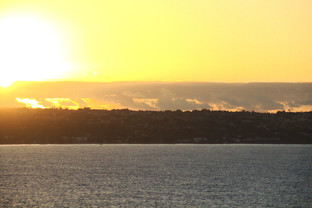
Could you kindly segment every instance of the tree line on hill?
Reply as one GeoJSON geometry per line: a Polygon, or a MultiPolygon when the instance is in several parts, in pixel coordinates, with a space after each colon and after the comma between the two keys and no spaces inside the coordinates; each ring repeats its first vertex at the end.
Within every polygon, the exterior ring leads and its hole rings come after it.
{"type": "Polygon", "coordinates": [[[264,113],[241,111],[237,112],[204,110],[183,111],[179,110],[173,111],[134,111],[126,109],[116,110],[94,110],[87,108],[77,110],[59,109],[39,109],[16,108],[12,109],[0,109],[0,144],[53,144],[94,143],[98,144],[113,143],[165,143],[255,143],[287,143],[312,144],[312,112],[288,112],[280,111],[276,113],[264,113]]]}

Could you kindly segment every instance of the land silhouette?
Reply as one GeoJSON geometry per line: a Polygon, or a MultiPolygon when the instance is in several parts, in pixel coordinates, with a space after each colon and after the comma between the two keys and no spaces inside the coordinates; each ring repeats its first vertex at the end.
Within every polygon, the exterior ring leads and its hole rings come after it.
{"type": "Polygon", "coordinates": [[[126,109],[116,110],[96,110],[88,108],[82,108],[77,110],[59,109],[54,108],[48,109],[12,108],[8,109],[2,108],[0,111],[0,144],[72,144],[93,143],[97,144],[114,143],[140,143],[144,144],[191,143],[247,143],[308,144],[312,144],[312,112],[290,112],[280,111],[276,113],[265,113],[242,111],[235,112],[223,111],[214,111],[206,109],[201,110],[185,111],[178,110],[172,111],[134,111],[126,109]]]}

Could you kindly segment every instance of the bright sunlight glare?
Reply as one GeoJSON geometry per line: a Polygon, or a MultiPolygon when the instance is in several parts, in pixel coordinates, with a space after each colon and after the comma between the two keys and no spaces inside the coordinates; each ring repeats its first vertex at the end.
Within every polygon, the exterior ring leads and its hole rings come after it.
{"type": "Polygon", "coordinates": [[[34,108],[40,108],[44,109],[45,107],[39,103],[36,99],[22,98],[16,98],[16,99],[19,103],[23,103],[27,106],[25,107],[34,108]]]}
{"type": "Polygon", "coordinates": [[[25,14],[11,15],[0,16],[0,86],[4,87],[9,85],[15,81],[37,81],[57,79],[62,74],[69,70],[71,66],[65,59],[64,57],[66,53],[64,46],[64,42],[61,38],[59,32],[53,25],[39,17],[33,15],[25,14]]]}

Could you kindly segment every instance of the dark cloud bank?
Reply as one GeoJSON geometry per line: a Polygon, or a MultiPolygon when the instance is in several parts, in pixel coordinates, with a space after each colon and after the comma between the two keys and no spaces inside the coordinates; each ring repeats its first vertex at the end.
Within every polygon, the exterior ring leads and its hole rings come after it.
{"type": "Polygon", "coordinates": [[[123,82],[105,83],[71,82],[16,82],[10,87],[1,89],[0,93],[0,107],[21,107],[25,105],[17,102],[16,98],[28,98],[35,99],[44,106],[49,107],[53,107],[53,103],[47,101],[46,98],[70,98],[64,103],[60,104],[65,107],[75,104],[80,107],[89,106],[93,108],[127,108],[137,110],[183,110],[204,109],[202,108],[217,110],[240,110],[257,111],[261,112],[268,111],[288,110],[295,111],[312,111],[312,83],[210,83],[188,82],[166,83],[168,82],[123,82]]]}

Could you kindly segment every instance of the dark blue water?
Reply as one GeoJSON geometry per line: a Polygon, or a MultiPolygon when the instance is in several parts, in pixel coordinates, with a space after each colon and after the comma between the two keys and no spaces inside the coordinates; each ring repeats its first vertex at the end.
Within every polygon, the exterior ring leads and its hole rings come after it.
{"type": "Polygon", "coordinates": [[[0,146],[0,207],[163,207],[312,207],[312,145],[306,145],[21,145],[19,146],[0,146]]]}

